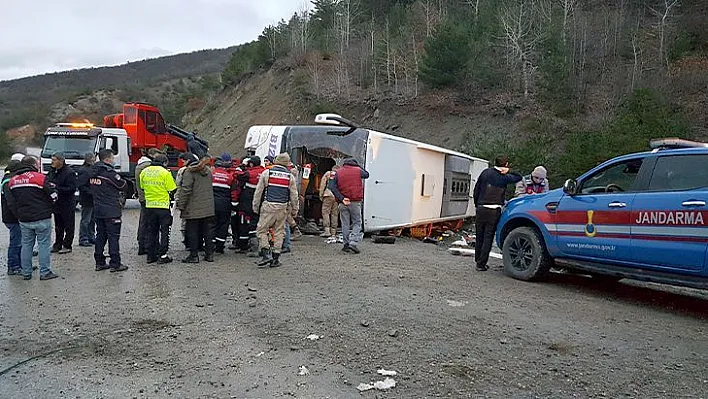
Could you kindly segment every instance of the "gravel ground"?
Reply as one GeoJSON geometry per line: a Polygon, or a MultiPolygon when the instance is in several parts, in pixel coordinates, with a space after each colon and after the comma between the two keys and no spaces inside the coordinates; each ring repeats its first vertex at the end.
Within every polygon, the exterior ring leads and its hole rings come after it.
{"type": "MultiPolygon", "coordinates": [[[[134,239],[138,212],[133,206],[124,213],[122,253],[131,270],[118,274],[93,271],[92,250],[76,246],[72,254],[52,256],[53,268],[62,278],[49,281],[26,281],[13,276],[0,275],[0,370],[27,361],[0,375],[0,396],[11,398],[65,397],[118,398],[194,397],[232,398],[354,398],[491,397],[498,398],[573,397],[708,397],[708,294],[697,291],[634,283],[604,286],[581,276],[556,274],[546,283],[523,283],[503,276],[500,261],[493,258],[489,272],[475,272],[470,259],[449,255],[444,248],[400,238],[395,245],[362,244],[362,255],[341,254],[339,245],[325,245],[320,238],[306,237],[294,244],[294,253],[283,256],[283,268],[258,270],[251,259],[228,252],[211,264],[185,265],[178,262],[184,255],[174,230],[172,252],[177,261],[169,265],[146,265],[138,253],[134,239]],[[358,392],[357,385],[385,379],[376,370],[396,370],[396,386],[387,391],[358,392]],[[305,338],[313,333],[322,337],[316,341],[305,338]],[[302,365],[309,373],[299,375],[302,365]]],[[[8,232],[2,228],[0,241],[6,249],[8,232]]]]}

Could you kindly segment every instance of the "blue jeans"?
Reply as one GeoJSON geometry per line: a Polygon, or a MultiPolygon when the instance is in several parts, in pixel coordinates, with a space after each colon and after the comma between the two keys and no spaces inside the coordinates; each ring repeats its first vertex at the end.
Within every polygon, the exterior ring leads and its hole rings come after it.
{"type": "Polygon", "coordinates": [[[21,271],[21,259],[22,237],[21,227],[19,223],[13,223],[9,224],[5,224],[9,231],[9,244],[7,252],[7,262],[8,272],[21,271]]]}
{"type": "Polygon", "coordinates": [[[33,271],[32,261],[34,244],[36,239],[38,246],[38,254],[40,275],[45,275],[51,272],[50,257],[50,252],[52,228],[52,218],[42,220],[33,222],[20,222],[22,237],[22,247],[21,254],[22,274],[26,276],[31,276],[33,271]]]}
{"type": "Polygon", "coordinates": [[[87,206],[81,205],[81,216],[79,236],[79,244],[93,244],[95,241],[95,220],[93,214],[93,206],[87,206]]]}
{"type": "Polygon", "coordinates": [[[291,247],[291,233],[290,226],[286,219],[285,226],[285,236],[283,242],[282,249],[290,249],[291,247]]]}

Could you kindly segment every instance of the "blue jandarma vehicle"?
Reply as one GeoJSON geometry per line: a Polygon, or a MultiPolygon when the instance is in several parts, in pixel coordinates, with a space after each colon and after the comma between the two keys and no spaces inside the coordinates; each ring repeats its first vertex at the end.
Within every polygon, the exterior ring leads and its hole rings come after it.
{"type": "Polygon", "coordinates": [[[542,279],[558,261],[563,267],[608,280],[627,278],[698,288],[708,289],[708,150],[708,144],[676,139],[661,139],[650,142],[652,151],[617,157],[598,166],[576,179],[567,180],[561,189],[512,200],[504,210],[497,231],[497,242],[503,253],[505,273],[514,278],[528,281],[542,279]]]}

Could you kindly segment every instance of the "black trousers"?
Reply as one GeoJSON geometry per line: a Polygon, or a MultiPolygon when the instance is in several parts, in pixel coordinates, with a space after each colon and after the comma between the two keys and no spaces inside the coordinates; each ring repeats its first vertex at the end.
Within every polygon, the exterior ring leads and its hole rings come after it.
{"type": "Polygon", "coordinates": [[[239,213],[236,213],[230,217],[230,224],[232,236],[232,243],[234,246],[238,246],[239,232],[240,221],[241,217],[239,213]]]}
{"type": "Polygon", "coordinates": [[[155,260],[159,257],[166,255],[169,249],[170,237],[172,221],[172,216],[169,209],[155,208],[146,208],[145,213],[146,219],[146,241],[147,257],[148,261],[155,260]]]}
{"type": "Polygon", "coordinates": [[[110,265],[112,268],[116,268],[120,266],[121,262],[119,242],[122,223],[121,218],[101,218],[95,220],[96,226],[96,234],[94,258],[97,266],[105,265],[106,261],[106,257],[104,253],[105,246],[108,242],[108,250],[110,258],[110,265]]]}
{"type": "Polygon", "coordinates": [[[222,252],[225,246],[230,221],[230,209],[222,212],[221,210],[215,212],[214,235],[213,233],[214,241],[214,246],[216,251],[222,252]]]}
{"type": "Polygon", "coordinates": [[[147,240],[146,236],[147,232],[147,217],[145,216],[146,210],[145,203],[141,201],[141,205],[139,219],[139,223],[137,233],[138,248],[139,252],[146,252],[146,248],[147,248],[146,244],[147,240]]]}
{"type": "MultiPolygon", "coordinates": [[[[238,214],[239,219],[238,228],[238,238],[237,245],[239,249],[244,250],[248,249],[249,245],[249,240],[251,236],[251,231],[252,219],[251,214],[241,211],[238,214]]],[[[254,225],[253,231],[255,231],[255,227],[254,225]]],[[[257,226],[257,220],[256,223],[257,226]]]]}
{"type": "Polygon", "coordinates": [[[209,218],[193,219],[186,219],[186,232],[187,242],[191,256],[197,256],[200,248],[201,243],[204,243],[204,247],[206,255],[210,255],[214,253],[214,217],[207,217],[209,218]]]}
{"type": "Polygon", "coordinates": [[[69,202],[63,203],[54,209],[55,229],[55,241],[53,245],[54,249],[72,248],[75,232],[75,211],[76,205],[74,199],[69,202]]]}
{"type": "Polygon", "coordinates": [[[475,227],[476,231],[475,252],[475,259],[477,266],[482,267],[488,266],[487,265],[492,246],[494,241],[496,229],[501,213],[501,208],[497,209],[492,209],[484,207],[476,207],[476,218],[475,227]]]}

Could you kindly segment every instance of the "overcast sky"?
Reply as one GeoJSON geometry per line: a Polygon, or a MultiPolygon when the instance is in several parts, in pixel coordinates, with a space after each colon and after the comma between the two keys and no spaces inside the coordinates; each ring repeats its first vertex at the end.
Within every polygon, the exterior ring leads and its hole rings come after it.
{"type": "Polygon", "coordinates": [[[222,48],[254,40],[265,26],[290,17],[294,11],[306,4],[304,0],[122,0],[118,1],[84,0],[4,0],[0,12],[0,81],[57,71],[96,66],[115,65],[138,60],[204,49],[222,48]]]}

